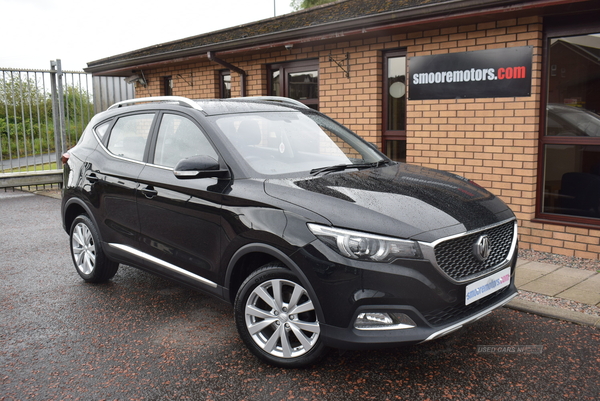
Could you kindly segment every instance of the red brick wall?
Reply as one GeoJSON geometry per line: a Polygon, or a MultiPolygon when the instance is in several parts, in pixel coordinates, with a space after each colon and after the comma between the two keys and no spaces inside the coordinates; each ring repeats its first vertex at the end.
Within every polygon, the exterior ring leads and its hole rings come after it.
{"type": "MultiPolygon", "coordinates": [[[[592,258],[600,257],[600,231],[549,224],[534,223],[537,170],[541,76],[542,20],[539,16],[519,19],[502,20],[423,31],[400,32],[392,35],[358,40],[342,39],[338,43],[296,46],[289,51],[283,48],[264,53],[248,54],[223,59],[247,72],[247,96],[267,95],[267,64],[310,59],[319,59],[320,110],[353,130],[368,140],[381,146],[382,116],[382,55],[386,50],[406,48],[407,57],[533,45],[532,95],[528,97],[478,99],[407,101],[407,162],[458,173],[493,191],[511,207],[519,219],[521,248],[592,258]],[[349,77],[329,56],[341,61],[348,52],[350,56],[349,77]]],[[[195,98],[219,97],[219,64],[204,60],[193,64],[143,71],[150,82],[146,89],[137,86],[137,96],[161,95],[162,76],[172,75],[174,81],[173,94],[195,98]]],[[[240,78],[232,71],[232,96],[240,96],[240,78]]]]}

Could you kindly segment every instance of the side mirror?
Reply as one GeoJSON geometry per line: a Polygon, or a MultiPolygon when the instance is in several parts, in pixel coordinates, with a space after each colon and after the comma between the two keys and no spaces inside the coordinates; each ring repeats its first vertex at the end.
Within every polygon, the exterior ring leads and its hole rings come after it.
{"type": "Polygon", "coordinates": [[[210,156],[204,155],[197,155],[179,161],[173,171],[175,176],[180,179],[207,178],[230,178],[230,173],[228,169],[220,169],[219,162],[210,156]]]}

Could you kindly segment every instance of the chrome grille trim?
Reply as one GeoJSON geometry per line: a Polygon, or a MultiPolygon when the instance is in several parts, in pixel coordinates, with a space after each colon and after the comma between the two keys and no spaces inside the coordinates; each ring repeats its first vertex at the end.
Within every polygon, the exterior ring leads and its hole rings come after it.
{"type": "MultiPolygon", "coordinates": [[[[502,269],[508,266],[514,255],[516,248],[518,235],[517,230],[517,222],[515,217],[507,220],[471,231],[466,232],[456,235],[443,238],[430,243],[424,242],[419,242],[423,255],[431,262],[433,266],[450,280],[455,283],[466,283],[477,279],[481,277],[502,269]],[[513,231],[509,249],[504,258],[492,266],[482,268],[471,274],[465,275],[457,275],[452,272],[448,273],[442,265],[441,267],[436,254],[435,249],[438,245],[450,241],[459,240],[465,237],[474,236],[483,232],[488,232],[512,222],[513,226],[512,229],[513,231]]],[[[468,258],[473,255],[469,252],[468,255],[463,252],[456,257],[460,258],[468,258]]],[[[471,250],[470,245],[467,249],[471,250]]]]}

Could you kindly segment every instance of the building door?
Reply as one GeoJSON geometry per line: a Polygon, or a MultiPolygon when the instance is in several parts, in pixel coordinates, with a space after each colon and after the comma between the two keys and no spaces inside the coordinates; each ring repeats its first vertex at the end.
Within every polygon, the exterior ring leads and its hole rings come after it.
{"type": "Polygon", "coordinates": [[[317,59],[305,61],[274,65],[270,66],[269,93],[272,96],[282,96],[291,98],[299,101],[316,110],[319,110],[319,68],[317,59]]]}

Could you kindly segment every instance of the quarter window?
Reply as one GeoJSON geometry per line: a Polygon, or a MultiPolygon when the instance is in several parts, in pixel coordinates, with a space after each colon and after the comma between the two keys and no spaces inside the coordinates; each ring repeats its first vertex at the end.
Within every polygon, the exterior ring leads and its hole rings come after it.
{"type": "Polygon", "coordinates": [[[147,139],[149,134],[154,116],[153,112],[152,114],[143,114],[131,115],[119,118],[112,128],[108,144],[108,150],[114,154],[123,157],[139,161],[143,160],[147,139]]]}
{"type": "Polygon", "coordinates": [[[110,125],[110,122],[107,122],[103,124],[96,127],[95,130],[96,133],[100,139],[102,141],[110,125]]]}

